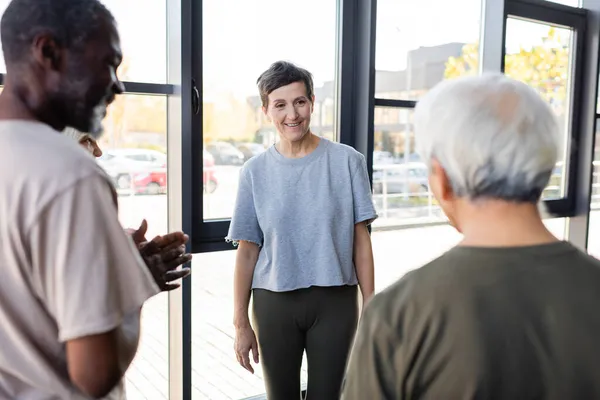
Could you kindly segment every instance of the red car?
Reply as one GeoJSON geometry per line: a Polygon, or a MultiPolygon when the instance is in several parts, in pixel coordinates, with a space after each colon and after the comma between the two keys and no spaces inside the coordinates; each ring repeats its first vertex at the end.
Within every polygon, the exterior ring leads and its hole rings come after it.
{"type": "MultiPolygon", "coordinates": [[[[138,172],[134,174],[134,183],[136,190],[136,194],[155,194],[166,193],[167,181],[167,177],[166,164],[162,164],[158,169],[153,169],[148,172],[138,172]]],[[[215,162],[213,156],[205,150],[203,153],[203,192],[210,194],[214,192],[218,186],[218,182],[215,176],[215,162]]]]}
{"type": "MultiPolygon", "coordinates": [[[[167,173],[166,154],[152,150],[138,149],[118,149],[106,151],[98,161],[112,178],[115,186],[123,195],[132,191],[136,194],[165,194],[167,189],[167,173]]],[[[214,160],[210,153],[203,151],[203,185],[205,193],[212,193],[216,190],[218,182],[215,176],[214,160]]]]}

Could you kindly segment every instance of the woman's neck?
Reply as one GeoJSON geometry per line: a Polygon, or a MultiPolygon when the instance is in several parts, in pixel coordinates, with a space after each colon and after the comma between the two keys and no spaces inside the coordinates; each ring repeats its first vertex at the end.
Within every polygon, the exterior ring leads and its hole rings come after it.
{"type": "Polygon", "coordinates": [[[280,140],[276,145],[276,148],[279,153],[288,158],[301,158],[306,156],[314,151],[317,147],[321,139],[310,132],[306,133],[300,140],[296,141],[288,141],[284,139],[280,140]]]}

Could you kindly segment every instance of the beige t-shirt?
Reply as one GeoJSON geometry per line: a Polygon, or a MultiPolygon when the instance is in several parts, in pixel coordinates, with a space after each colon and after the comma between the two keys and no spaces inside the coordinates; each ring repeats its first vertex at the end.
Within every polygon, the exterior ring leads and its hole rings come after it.
{"type": "Polygon", "coordinates": [[[342,396],[342,400],[393,399],[469,400],[474,399],[523,400],[535,399],[556,400],[583,400],[600,398],[600,312],[600,262],[565,241],[549,244],[523,247],[497,248],[456,247],[424,267],[410,273],[374,298],[365,309],[350,359],[342,396]]]}
{"type": "MultiPolygon", "coordinates": [[[[129,346],[136,346],[140,331],[134,317],[145,301],[159,291],[130,238],[126,236],[119,222],[111,191],[109,179],[92,157],[73,141],[43,124],[23,121],[0,121],[0,272],[0,390],[0,399],[62,400],[87,398],[69,381],[65,351],[65,341],[121,328],[130,337],[129,346]]],[[[110,398],[123,398],[123,384],[111,392],[110,398]]]]}

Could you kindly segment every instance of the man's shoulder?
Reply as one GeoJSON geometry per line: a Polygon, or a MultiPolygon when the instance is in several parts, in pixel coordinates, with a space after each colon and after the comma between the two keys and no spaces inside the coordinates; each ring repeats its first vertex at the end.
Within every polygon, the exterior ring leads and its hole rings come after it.
{"type": "Polygon", "coordinates": [[[443,296],[445,290],[439,291],[440,287],[448,284],[451,280],[458,279],[461,272],[452,267],[455,257],[454,248],[445,253],[421,267],[408,272],[401,278],[376,295],[369,305],[379,316],[386,319],[393,326],[402,325],[402,319],[415,317],[425,309],[433,307],[441,302],[437,298],[443,296]]]}
{"type": "Polygon", "coordinates": [[[14,201],[16,195],[18,200],[34,207],[41,207],[53,198],[63,193],[80,181],[94,176],[110,182],[106,174],[96,162],[93,157],[74,141],[62,135],[46,125],[34,122],[16,121],[0,121],[0,189],[14,201]]]}
{"type": "Polygon", "coordinates": [[[63,181],[74,180],[92,174],[101,173],[101,168],[90,155],[73,140],[62,135],[45,124],[23,121],[6,121],[0,121],[0,163],[13,168],[16,176],[20,172],[27,174],[29,179],[59,180],[63,181]]]}

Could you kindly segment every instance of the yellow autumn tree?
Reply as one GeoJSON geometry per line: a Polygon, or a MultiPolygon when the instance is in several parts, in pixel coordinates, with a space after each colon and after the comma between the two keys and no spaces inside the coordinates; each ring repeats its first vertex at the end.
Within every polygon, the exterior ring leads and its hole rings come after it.
{"type": "MultiPolygon", "coordinates": [[[[107,115],[103,122],[105,133],[101,138],[100,145],[109,148],[115,148],[124,146],[128,141],[127,135],[133,132],[148,134],[157,134],[165,136],[166,142],[167,118],[167,103],[166,96],[160,95],[149,95],[127,94],[117,96],[114,102],[109,106],[107,115]]],[[[119,78],[124,81],[128,80],[130,63],[126,56],[118,71],[119,78]]],[[[138,143],[139,146],[145,143],[138,143]]]]}
{"type": "MultiPolygon", "coordinates": [[[[515,79],[522,81],[538,91],[542,97],[548,101],[559,115],[563,113],[567,94],[569,66],[569,48],[557,30],[551,27],[546,35],[539,44],[528,48],[521,47],[518,51],[505,55],[505,74],[515,79]]],[[[478,44],[468,44],[463,47],[460,57],[450,57],[446,63],[445,74],[446,79],[469,75],[476,75],[478,71],[478,58],[479,53],[478,44]]]]}
{"type": "Polygon", "coordinates": [[[254,134],[259,127],[257,120],[257,110],[252,109],[248,102],[237,97],[230,92],[221,92],[210,100],[203,103],[203,136],[205,144],[215,141],[252,141],[254,134]]]}
{"type": "MultiPolygon", "coordinates": [[[[101,146],[113,148],[120,146],[122,142],[123,136],[127,129],[126,124],[126,115],[127,101],[125,96],[121,95],[116,97],[115,101],[108,107],[107,114],[103,122],[105,133],[102,137],[100,142],[101,146]]],[[[121,79],[128,74],[129,66],[129,59],[125,57],[118,70],[118,74],[121,79]]]]}

